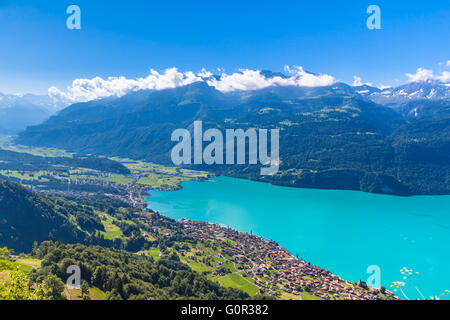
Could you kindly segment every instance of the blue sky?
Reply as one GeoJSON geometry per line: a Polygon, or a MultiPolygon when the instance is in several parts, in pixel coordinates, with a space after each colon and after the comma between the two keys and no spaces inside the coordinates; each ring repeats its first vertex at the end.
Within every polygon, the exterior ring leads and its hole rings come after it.
{"type": "Polygon", "coordinates": [[[202,67],[214,72],[219,67],[230,73],[242,68],[282,71],[285,65],[296,65],[313,72],[330,74],[339,80],[352,83],[354,74],[376,85],[396,85],[407,81],[404,73],[413,73],[420,67],[442,72],[445,66],[438,64],[450,60],[450,0],[402,1],[349,0],[345,1],[237,1],[231,0],[185,1],[115,1],[71,0],[41,1],[0,0],[0,93],[45,93],[51,85],[64,89],[76,78],[122,76],[132,78],[148,76],[149,68],[160,70],[176,66],[181,71],[200,71],[202,67]],[[369,30],[366,26],[366,8],[372,3],[381,7],[382,30],[369,30]],[[82,30],[68,30],[66,26],[66,7],[76,3],[81,9],[82,30]]]}

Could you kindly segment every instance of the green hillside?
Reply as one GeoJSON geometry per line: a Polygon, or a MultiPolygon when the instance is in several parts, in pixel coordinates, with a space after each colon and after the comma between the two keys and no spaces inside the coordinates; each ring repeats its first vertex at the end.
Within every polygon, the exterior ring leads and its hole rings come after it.
{"type": "Polygon", "coordinates": [[[80,229],[77,224],[76,221],[88,229],[95,227],[98,222],[92,217],[82,210],[75,210],[75,207],[62,200],[54,202],[33,191],[15,183],[0,179],[0,243],[4,246],[20,251],[30,251],[35,241],[40,242],[46,240],[61,240],[67,242],[84,242],[88,241],[89,236],[87,232],[80,229]]]}
{"type": "MultiPolygon", "coordinates": [[[[254,91],[222,93],[204,83],[196,83],[183,87],[158,91],[141,91],[116,99],[111,98],[72,105],[39,126],[30,127],[16,138],[16,143],[35,146],[56,147],[83,154],[95,154],[138,159],[172,166],[170,152],[175,143],[170,141],[171,133],[178,128],[191,128],[194,120],[203,120],[203,131],[209,128],[227,129],[248,128],[280,129],[280,169],[277,175],[260,177],[260,166],[251,165],[231,166],[219,166],[197,165],[190,168],[211,171],[215,173],[260,180],[278,184],[298,187],[360,190],[370,192],[402,195],[425,194],[450,194],[450,163],[445,154],[450,154],[448,130],[444,130],[430,140],[428,129],[449,120],[445,112],[429,111],[424,119],[418,118],[413,121],[402,113],[381,105],[376,104],[356,94],[351,87],[344,84],[316,88],[274,87],[254,91]],[[418,148],[429,156],[412,159],[410,151],[418,148]]],[[[423,109],[436,108],[436,104],[423,104],[423,109]]]]}
{"type": "Polygon", "coordinates": [[[33,251],[34,255],[42,260],[42,267],[31,277],[37,282],[52,273],[65,282],[68,276],[66,272],[68,265],[79,265],[83,280],[105,292],[108,299],[170,299],[189,298],[214,300],[219,299],[245,299],[249,296],[241,291],[220,286],[199,273],[193,271],[174,256],[162,259],[156,262],[151,257],[141,256],[123,251],[94,246],[87,247],[79,244],[71,245],[66,245],[59,243],[46,242],[33,251]]]}

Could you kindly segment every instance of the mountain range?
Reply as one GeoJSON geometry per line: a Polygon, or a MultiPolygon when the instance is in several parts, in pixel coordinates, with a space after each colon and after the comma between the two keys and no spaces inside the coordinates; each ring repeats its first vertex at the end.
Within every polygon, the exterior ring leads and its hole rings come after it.
{"type": "Polygon", "coordinates": [[[417,100],[442,100],[450,98],[450,85],[437,80],[427,80],[423,81],[413,82],[393,88],[388,88],[380,89],[366,85],[354,87],[357,93],[372,100],[377,103],[387,105],[394,105],[400,103],[404,103],[417,100]]]}
{"type": "Polygon", "coordinates": [[[367,86],[354,87],[341,83],[323,87],[276,86],[248,91],[221,92],[203,82],[199,82],[176,88],[161,90],[143,90],[131,93],[119,98],[114,97],[82,103],[76,103],[61,111],[40,125],[29,127],[17,137],[16,143],[37,146],[57,147],[83,154],[93,154],[141,159],[171,165],[170,152],[174,144],[170,141],[171,133],[178,128],[192,129],[192,123],[196,120],[203,120],[204,130],[208,128],[280,128],[280,170],[276,176],[259,176],[259,167],[254,165],[224,166],[195,166],[194,168],[235,176],[265,181],[286,186],[359,190],[371,192],[403,195],[422,194],[450,194],[450,110],[448,98],[448,85],[426,81],[392,89],[389,94],[383,90],[367,86]],[[373,102],[381,96],[393,98],[389,103],[381,104],[373,102]]]}
{"type": "MultiPolygon", "coordinates": [[[[338,82],[333,85],[326,87],[297,87],[298,91],[307,96],[313,96],[324,92],[351,95],[360,96],[374,102],[394,109],[410,120],[417,118],[427,117],[434,114],[447,112],[450,95],[450,84],[437,80],[426,80],[413,82],[395,87],[386,87],[382,89],[367,84],[355,86],[350,86],[342,82],[338,82]]],[[[52,115],[70,105],[70,100],[66,100],[62,101],[55,96],[26,94],[24,95],[5,95],[0,93],[0,110],[20,110],[20,108],[28,108],[29,112],[33,111],[40,112],[46,117],[52,115]]],[[[272,79],[276,77],[287,79],[288,77],[282,73],[264,70],[259,73],[266,79],[272,79]]],[[[243,90],[241,91],[235,91],[233,95],[239,95],[244,96],[259,90],[243,90]]],[[[201,77],[202,81],[206,82],[213,79],[219,80],[221,76],[212,76],[206,77],[201,77]]],[[[37,116],[34,120],[29,122],[39,123],[42,122],[42,117],[37,116]]],[[[113,95],[107,98],[98,100],[113,100],[117,97],[113,95]]],[[[0,130],[4,130],[4,126],[0,125],[0,130]]],[[[143,92],[152,90],[139,90],[143,92]]],[[[306,74],[316,75],[309,72],[306,74]]],[[[132,96],[134,92],[128,94],[132,96]]]]}
{"type": "MultiPolygon", "coordinates": [[[[343,83],[335,83],[334,88],[340,88],[345,94],[358,95],[368,99],[378,104],[388,106],[398,111],[409,119],[426,117],[431,113],[439,112],[443,108],[447,108],[450,95],[450,84],[442,82],[438,80],[421,81],[413,82],[393,88],[390,87],[381,89],[367,84],[355,86],[349,86],[343,83]]],[[[0,134],[15,134],[23,130],[28,126],[40,124],[52,115],[70,105],[70,101],[66,98],[58,98],[57,96],[28,94],[17,95],[0,93],[0,134]]],[[[288,79],[289,77],[280,72],[275,72],[264,70],[259,73],[265,79],[274,79],[275,77],[283,79],[288,79]]],[[[219,81],[222,77],[215,75],[200,77],[202,81],[206,82],[214,80],[219,81]]],[[[304,87],[306,92],[314,92],[315,87],[311,89],[304,87]]],[[[309,71],[304,73],[317,76],[309,71]]],[[[246,91],[240,91],[245,94],[246,91]]]]}
{"type": "Polygon", "coordinates": [[[20,95],[4,94],[0,93],[0,134],[16,134],[30,125],[36,125],[44,121],[57,111],[66,106],[62,103],[56,102],[47,95],[38,95],[30,94],[20,95]]]}
{"type": "Polygon", "coordinates": [[[376,103],[384,105],[392,108],[404,116],[406,120],[411,121],[431,117],[436,115],[449,113],[450,84],[441,82],[437,80],[427,80],[425,81],[413,82],[394,88],[386,88],[382,90],[377,88],[365,85],[353,88],[358,94],[376,103]]]}

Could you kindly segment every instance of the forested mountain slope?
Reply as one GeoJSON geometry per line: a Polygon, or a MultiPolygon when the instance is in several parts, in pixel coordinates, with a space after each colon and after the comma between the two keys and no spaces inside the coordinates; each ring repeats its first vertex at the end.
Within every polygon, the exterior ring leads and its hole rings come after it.
{"type": "Polygon", "coordinates": [[[95,219],[81,208],[77,208],[62,200],[55,202],[49,200],[38,193],[30,190],[20,185],[6,180],[0,179],[0,242],[2,246],[6,246],[17,251],[30,251],[35,241],[40,242],[46,240],[59,240],[67,242],[79,242],[84,243],[88,241],[89,235],[84,231],[80,229],[75,221],[85,220],[85,227],[89,228],[96,224],[95,219]],[[75,220],[70,219],[71,214],[75,220]]]}
{"type": "Polygon", "coordinates": [[[448,128],[446,108],[442,101],[422,104],[427,116],[410,119],[388,107],[376,104],[356,93],[352,87],[340,83],[327,87],[308,88],[296,87],[274,87],[253,91],[223,93],[204,83],[198,82],[188,86],[158,91],[139,91],[117,99],[111,98],[72,105],[39,126],[29,128],[19,136],[16,142],[22,144],[63,148],[82,153],[110,155],[146,160],[171,165],[170,152],[175,143],[170,141],[171,133],[178,128],[187,128],[191,130],[194,120],[203,120],[203,129],[251,128],[280,129],[280,170],[276,176],[259,176],[260,166],[196,166],[196,168],[222,174],[262,180],[283,185],[302,187],[348,189],[401,195],[422,194],[449,194],[450,163],[447,156],[449,139],[448,128]],[[428,156],[412,155],[412,150],[420,150],[428,156]],[[431,129],[439,132],[431,137],[431,129]]]}

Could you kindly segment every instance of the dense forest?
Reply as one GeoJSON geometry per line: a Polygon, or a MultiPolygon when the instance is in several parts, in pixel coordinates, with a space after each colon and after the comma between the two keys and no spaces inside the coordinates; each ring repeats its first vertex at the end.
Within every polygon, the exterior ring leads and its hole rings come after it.
{"type": "Polygon", "coordinates": [[[69,243],[97,244],[102,246],[119,248],[133,251],[137,251],[149,245],[149,242],[142,237],[140,229],[127,225],[130,219],[134,219],[133,210],[128,204],[120,200],[100,195],[94,195],[86,197],[64,197],[53,195],[47,195],[31,190],[16,183],[0,179],[0,243],[18,252],[29,252],[35,242],[39,243],[46,240],[58,240],[69,243]],[[104,212],[115,217],[115,222],[126,236],[122,238],[112,239],[105,239],[102,235],[105,231],[99,212],[104,212]]]}
{"type": "Polygon", "coordinates": [[[46,170],[44,171],[52,170],[56,170],[61,167],[68,167],[92,169],[104,172],[112,173],[129,174],[130,172],[123,164],[105,157],[46,157],[38,156],[27,153],[23,153],[0,149],[0,169],[7,170],[26,170],[33,171],[46,170]]]}
{"type": "Polygon", "coordinates": [[[49,275],[55,275],[64,282],[68,279],[67,268],[72,265],[80,267],[82,280],[86,281],[91,286],[95,286],[106,292],[108,299],[129,299],[133,300],[160,299],[206,299],[210,300],[223,299],[244,299],[249,298],[247,294],[236,289],[222,287],[212,282],[202,275],[193,271],[185,264],[181,263],[176,255],[161,259],[156,262],[150,257],[141,256],[124,251],[94,246],[87,247],[80,244],[67,245],[60,242],[43,242],[40,246],[33,249],[33,256],[42,260],[42,268],[32,274],[31,279],[37,282],[41,282],[49,275]]]}
{"type": "Polygon", "coordinates": [[[78,224],[89,230],[102,227],[97,218],[84,208],[65,201],[61,199],[53,201],[36,192],[30,190],[22,186],[12,182],[0,179],[0,243],[4,246],[20,251],[29,251],[35,241],[40,242],[46,240],[61,240],[67,242],[72,242],[88,243],[90,237],[87,231],[78,228],[78,224]]]}

